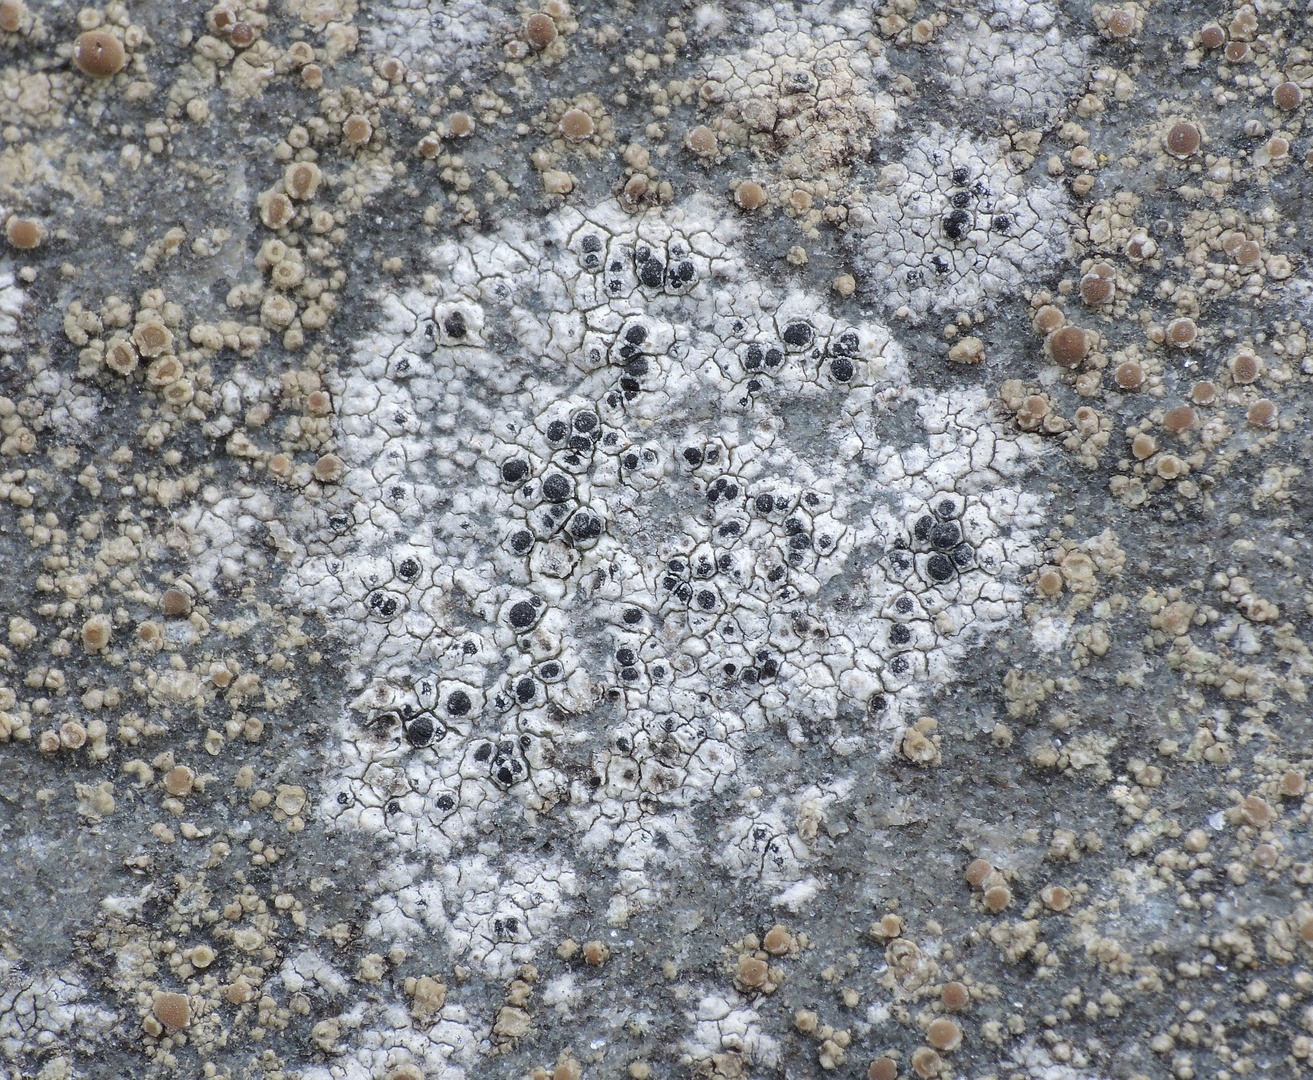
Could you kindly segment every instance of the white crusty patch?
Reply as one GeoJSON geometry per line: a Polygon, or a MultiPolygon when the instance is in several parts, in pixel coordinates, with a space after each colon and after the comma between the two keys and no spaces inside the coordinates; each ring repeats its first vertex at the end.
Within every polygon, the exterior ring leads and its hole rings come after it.
{"type": "Polygon", "coordinates": [[[966,99],[982,102],[989,112],[1036,125],[1044,123],[1080,91],[1089,39],[1067,39],[1062,35],[1053,5],[1017,0],[987,0],[950,25],[941,50],[949,94],[955,100],[966,99]]]}
{"type": "Polygon", "coordinates": [[[731,873],[760,881],[764,899],[795,909],[816,893],[811,843],[830,806],[848,796],[844,779],[764,799],[755,784],[813,744],[837,758],[892,751],[893,736],[981,639],[1019,613],[1043,506],[1019,486],[1039,443],[999,425],[980,390],[927,390],[883,323],[842,318],[821,296],[779,291],[756,276],[739,253],[737,224],[708,199],[698,198],[635,217],[612,202],[440,241],[424,288],[380,297],[381,317],[331,388],[339,405],[344,478],[298,508],[294,533],[309,538],[286,587],[292,600],[324,613],[348,644],[357,696],[334,720],[338,739],[321,810],[336,826],[390,845],[393,859],[377,882],[369,935],[388,942],[439,934],[455,961],[502,980],[540,955],[576,902],[579,853],[608,878],[607,920],[617,926],[657,903],[681,873],[731,873]],[[532,820],[551,813],[562,835],[550,855],[528,858],[489,841],[510,815],[532,820]],[[592,775],[568,774],[562,765],[587,742],[592,775]],[[774,766],[747,752],[766,739],[781,743],[774,766]],[[702,822],[711,813],[720,839],[708,849],[702,822]]]}
{"type": "Polygon", "coordinates": [[[883,167],[875,184],[863,193],[865,203],[849,213],[849,225],[858,237],[864,288],[899,314],[919,318],[930,312],[966,311],[1017,292],[1021,286],[1071,253],[1065,191],[1055,182],[1029,179],[1014,167],[1007,138],[984,139],[931,124],[900,159],[883,167]]]}

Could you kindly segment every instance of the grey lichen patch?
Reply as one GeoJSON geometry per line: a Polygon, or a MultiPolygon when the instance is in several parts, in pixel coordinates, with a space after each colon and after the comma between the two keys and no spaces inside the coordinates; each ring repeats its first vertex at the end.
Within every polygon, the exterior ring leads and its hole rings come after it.
{"type": "Polygon", "coordinates": [[[572,859],[535,859],[502,869],[470,847],[483,821],[566,813],[582,844],[628,868],[612,885],[606,920],[622,927],[668,892],[672,851],[761,881],[779,903],[797,911],[821,885],[807,870],[826,806],[847,796],[845,783],[810,786],[791,797],[763,797],[742,748],[781,724],[789,746],[806,745],[803,716],[835,724],[826,741],[840,756],[893,750],[886,738],[904,707],[950,673],[961,651],[1017,608],[1036,504],[1003,484],[1024,472],[1027,448],[992,431],[977,396],[921,392],[905,386],[906,363],[880,324],[844,325],[804,297],[729,290],[746,272],[721,240],[734,235],[708,204],[698,202],[636,222],[613,204],[437,249],[430,287],[394,299],[388,325],[358,347],[356,366],[332,391],[356,433],[350,467],[324,510],[307,503],[307,558],[288,588],[347,619],[366,684],[342,726],[342,769],[322,808],[344,826],[447,861],[451,879],[428,883],[448,899],[416,909],[408,891],[380,911],[376,932],[406,937],[436,929],[455,955],[496,976],[540,955],[542,934],[576,909],[580,875],[572,859]],[[914,403],[924,436],[908,450],[884,445],[871,421],[904,398],[914,403]],[[717,847],[703,855],[679,808],[709,809],[723,803],[717,847]],[[838,471],[866,467],[876,485],[862,495],[838,471]],[[864,597],[844,600],[844,626],[825,595],[837,584],[864,597]],[[457,417],[474,409],[484,435],[463,440],[457,417]],[[838,458],[808,458],[793,428],[838,458]],[[590,771],[585,783],[568,779],[572,758],[590,771]],[[389,516],[358,517],[356,507],[374,503],[389,516]],[[584,716],[604,717],[605,735],[579,723],[584,716]]]}

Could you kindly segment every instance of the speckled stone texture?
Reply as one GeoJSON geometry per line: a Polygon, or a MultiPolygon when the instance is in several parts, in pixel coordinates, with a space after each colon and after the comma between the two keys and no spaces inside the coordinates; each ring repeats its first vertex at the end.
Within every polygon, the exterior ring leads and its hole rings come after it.
{"type": "Polygon", "coordinates": [[[558,1080],[865,1077],[871,1080],[1231,1080],[1304,1076],[1313,1044],[1309,525],[1309,105],[1313,76],[1310,13],[1296,3],[598,3],[407,0],[226,0],[216,5],[0,0],[0,958],[0,1080],[123,1077],[289,1080],[558,1080]]]}

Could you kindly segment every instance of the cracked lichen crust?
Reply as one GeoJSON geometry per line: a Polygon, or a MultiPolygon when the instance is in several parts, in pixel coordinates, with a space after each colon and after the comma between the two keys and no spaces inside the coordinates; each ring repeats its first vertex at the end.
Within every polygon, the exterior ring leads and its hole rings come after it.
{"type": "Polygon", "coordinates": [[[1014,0],[984,0],[947,33],[942,47],[942,62],[948,87],[954,99],[970,102],[996,118],[1015,117],[1027,123],[1043,123],[1059,115],[1081,88],[1091,37],[1067,38],[1058,22],[1061,5],[1014,0]]]}
{"type": "Polygon", "coordinates": [[[832,785],[773,800],[746,793],[774,777],[763,747],[788,762],[824,724],[828,754],[884,755],[927,694],[949,683],[962,656],[1019,611],[1043,503],[1016,486],[1038,444],[999,425],[977,391],[919,388],[908,360],[879,322],[848,322],[805,293],[783,293],[754,278],[736,251],[737,227],[702,199],[635,217],[610,202],[439,244],[425,288],[382,298],[383,325],[359,342],[334,391],[350,441],[338,490],[301,512],[306,557],[285,584],[293,601],[322,608],[350,643],[360,693],[337,727],[341,739],[321,810],[343,830],[365,832],[397,854],[372,929],[384,937],[444,933],[453,957],[503,979],[540,954],[551,921],[571,911],[574,855],[541,860],[487,854],[479,842],[491,822],[552,811],[575,847],[610,866],[609,921],[621,926],[699,866],[762,879],[763,895],[796,910],[822,887],[811,873],[806,820],[836,796],[832,785]],[[418,857],[448,867],[429,877],[409,866],[418,857]],[[709,821],[720,837],[708,848],[700,837],[709,821]]]}
{"type": "Polygon", "coordinates": [[[1017,291],[1069,256],[1071,247],[1065,195],[1056,183],[1026,177],[1008,138],[980,139],[932,124],[897,161],[883,166],[870,190],[863,191],[863,206],[848,213],[856,265],[862,268],[874,294],[903,317],[981,308],[1017,291]]]}

